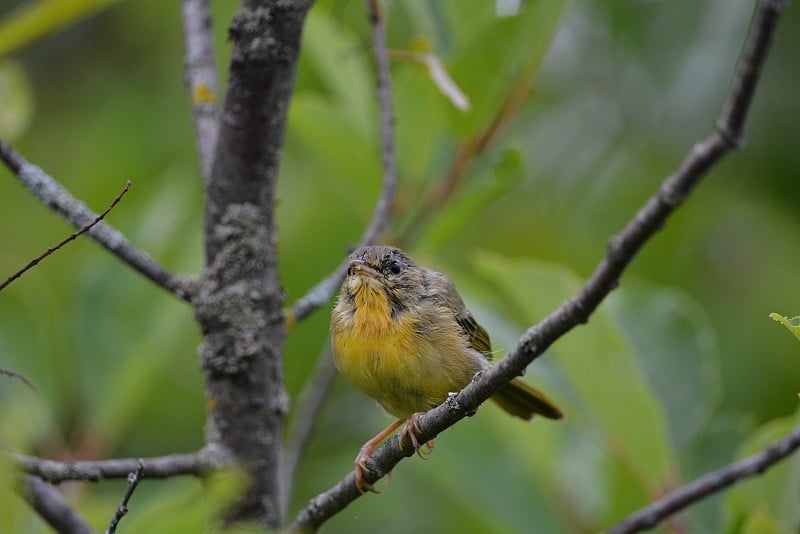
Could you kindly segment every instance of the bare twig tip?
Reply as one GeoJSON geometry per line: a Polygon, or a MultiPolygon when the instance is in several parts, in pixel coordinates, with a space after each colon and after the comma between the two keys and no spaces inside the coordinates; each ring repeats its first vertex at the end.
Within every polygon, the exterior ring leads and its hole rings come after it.
{"type": "Polygon", "coordinates": [[[66,244],[91,230],[97,224],[104,219],[107,214],[118,204],[129,190],[132,184],[129,179],[123,189],[106,209],[90,223],[84,226],[77,231],[71,234],[55,246],[47,249],[46,251],[35,258],[0,284],[0,291],[22,276],[26,272],[34,267],[44,259],[60,249],[66,244]]]}
{"type": "Polygon", "coordinates": [[[120,521],[128,512],[128,504],[136,488],[143,477],[144,471],[144,460],[140,458],[137,463],[137,469],[128,474],[128,486],[116,511],[112,517],[108,528],[105,534],[114,534],[120,521]]]}
{"type": "Polygon", "coordinates": [[[39,389],[26,377],[22,374],[18,372],[8,369],[0,368],[0,374],[3,375],[14,378],[16,378],[21,381],[38,395],[40,395],[39,389]]]}

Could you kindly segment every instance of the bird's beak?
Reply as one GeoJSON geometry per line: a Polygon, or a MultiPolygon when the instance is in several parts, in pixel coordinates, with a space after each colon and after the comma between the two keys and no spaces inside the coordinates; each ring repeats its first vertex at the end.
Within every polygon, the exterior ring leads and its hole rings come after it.
{"type": "Polygon", "coordinates": [[[348,273],[347,271],[348,276],[366,276],[372,278],[378,278],[378,272],[371,268],[367,263],[360,259],[356,259],[349,262],[348,273]]]}

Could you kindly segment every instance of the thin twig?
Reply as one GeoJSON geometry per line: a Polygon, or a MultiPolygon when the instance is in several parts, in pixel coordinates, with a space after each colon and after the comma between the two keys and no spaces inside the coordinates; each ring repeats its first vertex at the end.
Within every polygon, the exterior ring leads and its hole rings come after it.
{"type": "MultiPolygon", "coordinates": [[[[380,131],[383,178],[382,189],[371,219],[357,246],[369,245],[375,241],[386,226],[397,185],[397,176],[394,134],[394,116],[391,98],[391,78],[385,28],[378,9],[377,0],[367,0],[367,7],[372,30],[373,51],[377,70],[377,94],[380,110],[380,131]]],[[[297,300],[287,312],[287,324],[291,326],[295,322],[305,318],[328,302],[341,284],[346,274],[347,266],[343,261],[333,272],[310,289],[304,296],[297,300]]]]}
{"type": "Polygon", "coordinates": [[[190,454],[177,454],[141,459],[128,458],[93,461],[62,462],[13,453],[12,458],[17,468],[51,483],[58,483],[69,480],[96,481],[107,479],[124,478],[137,469],[139,462],[143,461],[149,478],[165,478],[184,475],[203,476],[215,470],[232,465],[227,453],[217,446],[208,446],[199,452],[190,454]]]}
{"type": "Polygon", "coordinates": [[[38,395],[40,393],[38,388],[26,377],[22,374],[12,370],[4,368],[0,368],[0,374],[14,378],[16,378],[20,380],[31,389],[38,395]]]}
{"type": "Polygon", "coordinates": [[[144,461],[139,459],[136,470],[128,474],[128,485],[120,503],[110,521],[106,534],[115,534],[118,525],[120,521],[128,512],[128,504],[133,494],[144,474],[144,461]]]}
{"type": "Polygon", "coordinates": [[[185,78],[190,92],[197,147],[199,155],[202,176],[206,182],[210,176],[219,129],[219,108],[218,104],[219,86],[216,65],[211,17],[208,0],[182,0],[182,17],[184,30],[185,56],[185,78]]]}
{"type": "MultiPolygon", "coordinates": [[[[591,314],[611,291],[617,287],[620,276],[642,247],[665,223],[667,219],[719,159],[733,148],[738,147],[743,136],[744,121],[784,3],[776,0],[768,0],[759,3],[755,20],[738,66],[733,86],[715,131],[706,139],[695,144],[677,171],[665,180],[657,193],[652,196],[620,233],[610,240],[605,256],[592,275],[577,293],[539,323],[529,329],[504,359],[474,379],[472,383],[450,398],[442,405],[424,414],[419,420],[417,439],[421,442],[428,441],[474,411],[501,386],[522,373],[528,365],[558,339],[575,327],[588,321],[591,314]]],[[[362,494],[355,488],[353,472],[351,472],[332,488],[313,499],[297,515],[291,529],[298,531],[313,531],[362,494]]],[[[414,453],[411,447],[400,448],[396,434],[376,451],[367,463],[365,480],[372,484],[389,472],[402,459],[414,453]]]]}
{"type": "MultiPolygon", "coordinates": [[[[358,247],[375,241],[386,225],[397,185],[396,155],[393,129],[394,117],[391,99],[391,76],[389,64],[389,53],[386,42],[385,28],[378,9],[377,0],[367,0],[367,8],[372,31],[373,49],[377,75],[377,95],[380,111],[381,149],[383,172],[382,189],[371,220],[360,239],[358,247]]],[[[330,354],[330,346],[326,348],[317,363],[300,396],[288,432],[283,456],[281,476],[282,508],[285,514],[291,494],[293,476],[336,373],[330,354]]],[[[287,314],[287,324],[305,318],[328,301],[341,284],[346,274],[347,265],[344,261],[331,274],[316,285],[303,297],[296,302],[287,314]]]]}
{"type": "Polygon", "coordinates": [[[83,234],[87,232],[104,218],[121,200],[131,187],[131,181],[128,180],[126,186],[107,208],[91,222],[70,235],[55,246],[49,248],[40,255],[32,260],[25,266],[19,270],[0,284],[0,292],[15,280],[19,278],[26,272],[38,264],[44,259],[58,250],[68,243],[76,239],[83,234]]]}
{"type": "Polygon", "coordinates": [[[57,532],[64,534],[95,534],[95,532],[89,525],[71,506],[57,488],[35,476],[23,475],[18,491],[21,495],[38,514],[43,519],[57,532]]]}
{"type": "MultiPolygon", "coordinates": [[[[18,178],[43,204],[63,217],[76,228],[82,228],[97,217],[85,204],[77,199],[63,186],[38,167],[27,162],[20,154],[4,141],[0,139],[0,158],[18,178]]],[[[157,263],[146,253],[134,247],[123,234],[106,223],[102,221],[89,231],[88,235],[131,267],[155,283],[181,299],[190,301],[195,291],[196,282],[192,279],[173,274],[157,263]]]]}
{"type": "Polygon", "coordinates": [[[724,467],[716,471],[706,474],[690,483],[671,491],[645,507],[632,514],[608,530],[606,534],[630,534],[652,528],[673,514],[717,492],[745,479],[762,473],[800,448],[800,427],[796,427],[790,434],[758,453],[724,467]]]}
{"type": "Polygon", "coordinates": [[[326,347],[319,358],[311,374],[298,398],[286,436],[281,465],[281,485],[282,497],[281,504],[285,515],[291,495],[295,470],[311,436],[320,412],[337,372],[331,354],[330,343],[326,347]]]}
{"type": "Polygon", "coordinates": [[[378,0],[367,0],[367,6],[372,32],[373,53],[376,65],[377,77],[377,94],[380,110],[380,140],[383,172],[384,176],[384,190],[389,189],[379,199],[374,212],[381,217],[374,216],[367,229],[366,234],[377,236],[386,224],[394,193],[396,188],[397,176],[394,131],[395,120],[392,103],[392,85],[385,25],[379,13],[378,0]]]}

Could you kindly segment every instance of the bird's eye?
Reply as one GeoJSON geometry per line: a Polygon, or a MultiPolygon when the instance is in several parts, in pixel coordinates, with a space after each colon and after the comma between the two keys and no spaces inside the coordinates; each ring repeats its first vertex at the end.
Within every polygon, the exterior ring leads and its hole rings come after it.
{"type": "Polygon", "coordinates": [[[386,266],[386,270],[393,275],[397,275],[401,273],[403,265],[399,261],[395,260],[391,260],[386,266]]]}

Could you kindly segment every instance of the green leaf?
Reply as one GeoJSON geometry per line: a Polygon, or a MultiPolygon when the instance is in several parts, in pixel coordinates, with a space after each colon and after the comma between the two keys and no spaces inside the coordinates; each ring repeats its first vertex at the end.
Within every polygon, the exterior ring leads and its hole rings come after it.
{"type": "MultiPolygon", "coordinates": [[[[752,421],[744,414],[723,413],[715,416],[701,433],[681,453],[681,481],[686,482],[691,481],[734,461],[739,447],[746,437],[752,435],[753,429],[752,421]]],[[[688,532],[722,532],[722,510],[725,494],[717,495],[701,501],[687,510],[685,514],[685,521],[688,532]]]]}
{"type": "Polygon", "coordinates": [[[791,318],[786,317],[773,312],[768,316],[778,322],[782,324],[800,340],[800,316],[796,316],[791,318]]]}
{"type": "Polygon", "coordinates": [[[27,506],[20,506],[20,496],[15,492],[15,487],[20,484],[18,471],[11,460],[11,456],[6,454],[0,455],[0,530],[4,532],[24,532],[25,526],[32,521],[33,511],[27,506]]]}
{"type": "Polygon", "coordinates": [[[370,56],[361,52],[359,40],[345,26],[336,23],[332,16],[322,9],[313,9],[308,15],[303,33],[303,59],[321,82],[322,88],[346,119],[347,123],[365,137],[374,136],[377,131],[377,123],[374,119],[377,115],[377,102],[374,89],[375,85],[374,77],[368,63],[370,56]]]}
{"type": "Polygon", "coordinates": [[[721,380],[719,368],[719,356],[714,329],[701,307],[686,293],[677,289],[638,284],[628,284],[609,298],[610,309],[631,345],[639,362],[659,399],[668,421],[674,449],[679,451],[705,430],[718,402],[721,392],[721,380]]]}
{"type": "MultiPolygon", "coordinates": [[[[745,480],[730,491],[725,502],[727,531],[736,530],[738,525],[748,525],[767,524],[774,525],[775,530],[767,530],[763,532],[795,532],[800,520],[800,507],[797,500],[800,493],[800,454],[795,453],[772,467],[764,473],[745,480]]],[[[800,425],[800,409],[792,416],[773,420],[766,423],[741,447],[738,457],[743,458],[761,451],[771,444],[787,435],[800,425]]]]}
{"type": "MultiPolygon", "coordinates": [[[[476,416],[455,426],[437,440],[448,449],[435,460],[439,463],[434,470],[425,465],[415,465],[414,470],[424,477],[423,486],[439,492],[434,498],[464,511],[465,523],[449,532],[559,532],[560,528],[559,508],[553,500],[553,492],[546,472],[561,467],[554,464],[558,442],[555,438],[558,423],[540,420],[530,424],[517,418],[512,418],[491,403],[487,403],[478,412],[476,416]],[[464,507],[460,502],[481,502],[480,508],[464,507]]],[[[433,453],[439,455],[438,449],[433,453]]]]}
{"type": "MultiPolygon", "coordinates": [[[[106,447],[118,446],[131,433],[131,429],[140,419],[146,408],[151,404],[169,376],[169,368],[177,363],[173,358],[182,349],[182,338],[188,334],[186,317],[181,317],[179,303],[166,301],[152,302],[146,318],[140,325],[147,335],[129,341],[119,353],[107,357],[113,362],[103,362],[107,374],[106,379],[93,384],[86,384],[88,403],[87,411],[98,431],[102,432],[103,442],[106,447]]],[[[99,359],[100,355],[95,352],[92,357],[99,359]]]]}
{"type": "Polygon", "coordinates": [[[783,526],[762,507],[758,507],[747,519],[740,530],[741,534],[791,534],[791,530],[783,526]]]}
{"type": "Polygon", "coordinates": [[[466,114],[454,109],[449,112],[450,124],[460,134],[474,135],[488,126],[491,120],[505,103],[507,96],[514,91],[521,98],[526,98],[535,81],[537,74],[561,20],[561,16],[569,2],[562,0],[542,0],[526,3],[515,17],[497,18],[489,1],[465,10],[460,0],[446,2],[447,27],[450,31],[450,38],[457,53],[447,63],[448,72],[470,100],[473,112],[466,114]]]}
{"type": "MultiPolygon", "coordinates": [[[[290,154],[290,157],[297,158],[310,168],[315,178],[315,185],[322,183],[335,189],[339,210],[346,210],[361,214],[364,220],[368,220],[372,210],[372,203],[364,200],[370,196],[366,192],[379,190],[382,176],[379,149],[374,139],[366,138],[351,120],[346,110],[333,104],[320,95],[308,92],[294,96],[290,114],[289,135],[302,143],[304,154],[290,154]]],[[[298,184],[305,190],[309,189],[306,184],[298,184]]],[[[306,213],[299,212],[301,217],[309,217],[306,213]]]]}
{"type": "Polygon", "coordinates": [[[54,422],[46,417],[43,399],[21,392],[28,389],[23,385],[5,381],[0,384],[0,394],[4,394],[8,390],[15,390],[21,393],[17,395],[2,395],[2,418],[0,418],[0,441],[3,451],[0,455],[0,532],[25,532],[34,515],[28,506],[19,506],[20,498],[16,490],[20,482],[19,470],[14,466],[10,452],[26,452],[34,436],[42,429],[49,429],[54,422]]]}
{"type": "MultiPolygon", "coordinates": [[[[576,430],[602,454],[589,477],[597,477],[599,487],[612,488],[599,496],[567,487],[568,482],[557,482],[556,491],[575,496],[574,508],[591,510],[597,524],[603,524],[621,515],[632,506],[643,503],[663,488],[674,465],[665,415],[643,369],[623,334],[605,309],[594,312],[588,326],[573,330],[559,340],[544,357],[554,361],[563,374],[566,387],[556,399],[565,406],[568,421],[557,426],[559,453],[573,449],[575,454],[558,455],[564,466],[581,457],[584,449],[573,445],[574,437],[568,436],[576,430]]],[[[512,260],[484,253],[476,257],[476,266],[508,311],[525,327],[535,323],[577,292],[581,282],[573,273],[563,267],[530,260],[512,260]]],[[[538,458],[539,463],[554,459],[538,458]]]]}
{"type": "Polygon", "coordinates": [[[445,120],[445,108],[450,105],[434,87],[426,71],[425,67],[417,63],[393,65],[393,99],[395,116],[399,118],[395,127],[395,134],[398,158],[398,171],[404,183],[412,182],[425,184],[429,182],[434,171],[436,150],[441,148],[446,139],[443,127],[445,120]]]}
{"type": "Polygon", "coordinates": [[[465,227],[473,222],[475,217],[495,201],[512,191],[523,180],[525,173],[525,165],[522,152],[516,149],[507,149],[500,154],[489,179],[477,180],[469,185],[455,198],[445,206],[431,224],[420,241],[419,248],[437,249],[443,246],[465,227]]]}
{"type": "Polygon", "coordinates": [[[0,62],[0,137],[9,141],[16,139],[24,130],[29,123],[33,113],[33,99],[26,75],[22,67],[18,62],[9,59],[0,62]]]}
{"type": "Polygon", "coordinates": [[[40,0],[35,2],[27,2],[21,7],[13,11],[4,20],[0,21],[0,58],[42,37],[76,21],[89,16],[99,10],[120,0],[40,0]]]}

